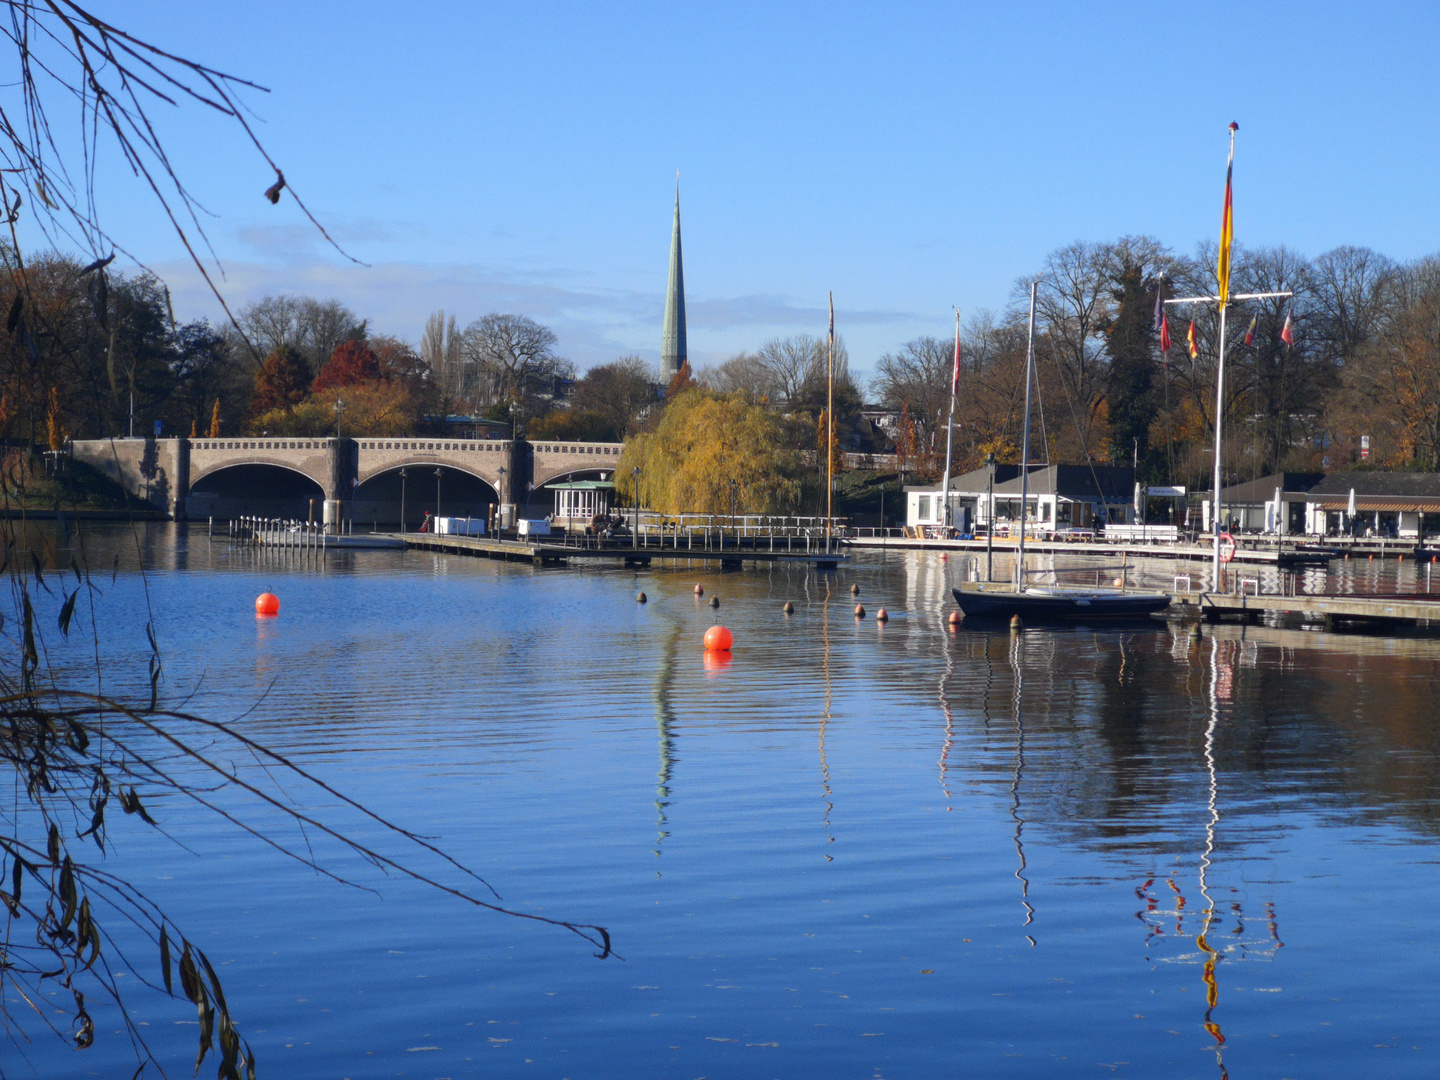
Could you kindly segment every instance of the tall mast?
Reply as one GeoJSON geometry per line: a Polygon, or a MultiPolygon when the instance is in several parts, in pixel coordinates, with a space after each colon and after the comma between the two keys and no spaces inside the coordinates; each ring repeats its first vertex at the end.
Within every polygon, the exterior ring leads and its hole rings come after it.
{"type": "Polygon", "coordinates": [[[1021,526],[1017,570],[1017,591],[1024,591],[1024,565],[1028,496],[1028,468],[1030,452],[1031,408],[1031,394],[1034,377],[1034,337],[1036,302],[1039,281],[1034,281],[1031,286],[1027,346],[1024,424],[1022,441],[1021,464],[1022,489],[1021,494],[1021,526]]]}
{"type": "Polygon", "coordinates": [[[834,344],[835,340],[834,321],[833,290],[829,294],[829,325],[827,341],[827,404],[826,445],[825,450],[827,465],[826,535],[828,553],[833,517],[833,510],[834,416],[833,396],[834,382],[834,344]]]}
{"type": "Polygon", "coordinates": [[[942,488],[943,507],[942,522],[945,526],[953,525],[950,495],[955,399],[958,380],[960,340],[959,320],[960,316],[958,309],[955,310],[955,334],[954,357],[947,429],[946,452],[942,488]]]}
{"type": "Polygon", "coordinates": [[[1231,294],[1229,290],[1233,224],[1232,181],[1235,134],[1239,124],[1229,124],[1230,144],[1217,269],[1218,295],[1176,298],[1162,301],[1164,306],[1213,302],[1217,304],[1219,315],[1213,475],[1212,555],[1213,563],[1212,589],[1220,589],[1222,561],[1221,536],[1223,532],[1222,461],[1224,405],[1224,367],[1226,343],[1227,309],[1231,301],[1292,297],[1294,292],[1287,290],[1253,293],[1231,294]]]}

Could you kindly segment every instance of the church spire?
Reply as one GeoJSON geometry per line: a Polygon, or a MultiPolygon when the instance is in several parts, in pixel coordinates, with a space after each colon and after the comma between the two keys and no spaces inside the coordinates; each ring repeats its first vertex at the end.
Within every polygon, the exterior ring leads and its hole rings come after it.
{"type": "Polygon", "coordinates": [[[661,377],[668,382],[687,363],[687,354],[679,192],[678,175],[669,268],[669,274],[662,337],[661,377]]]}

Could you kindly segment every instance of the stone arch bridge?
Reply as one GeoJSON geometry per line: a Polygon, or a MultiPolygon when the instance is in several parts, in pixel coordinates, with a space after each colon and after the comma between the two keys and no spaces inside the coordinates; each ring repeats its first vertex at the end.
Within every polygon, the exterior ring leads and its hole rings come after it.
{"type": "Polygon", "coordinates": [[[603,473],[609,479],[617,468],[623,444],[561,441],[492,440],[416,437],[394,438],[301,438],[245,437],[211,438],[73,440],[71,455],[109,475],[133,494],[178,519],[205,517],[215,509],[214,489],[224,478],[233,481],[228,490],[262,501],[278,490],[312,490],[313,497],[325,500],[327,520],[344,512],[338,506],[395,486],[400,470],[422,467],[463,474],[486,486],[485,500],[512,505],[529,503],[531,493],[556,480],[603,473]]]}

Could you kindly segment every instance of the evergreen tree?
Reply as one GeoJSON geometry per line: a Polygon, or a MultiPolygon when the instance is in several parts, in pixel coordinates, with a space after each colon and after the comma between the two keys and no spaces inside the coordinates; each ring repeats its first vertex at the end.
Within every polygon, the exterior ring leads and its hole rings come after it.
{"type": "Polygon", "coordinates": [[[1145,283],[1141,265],[1127,258],[1122,260],[1112,273],[1112,293],[1117,305],[1115,312],[1102,326],[1109,363],[1107,398],[1112,447],[1112,460],[1123,463],[1130,460],[1137,451],[1143,472],[1149,456],[1149,426],[1156,413],[1152,348],[1154,332],[1152,316],[1158,282],[1145,283]]]}

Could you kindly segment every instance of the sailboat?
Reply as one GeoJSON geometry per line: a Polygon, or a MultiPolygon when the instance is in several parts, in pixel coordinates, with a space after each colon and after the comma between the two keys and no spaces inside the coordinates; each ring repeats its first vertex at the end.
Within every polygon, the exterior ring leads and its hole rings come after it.
{"type": "Polygon", "coordinates": [[[1022,453],[1021,529],[1015,581],[1011,582],[966,581],[951,590],[965,617],[998,618],[1018,617],[1023,621],[1084,620],[1143,617],[1162,610],[1170,604],[1170,595],[1157,591],[1125,588],[1123,576],[1121,586],[1076,586],[1060,584],[1027,584],[1025,564],[1025,508],[1028,504],[1028,480],[1030,457],[1031,392],[1034,381],[1034,338],[1038,281],[1031,284],[1022,453]]]}

